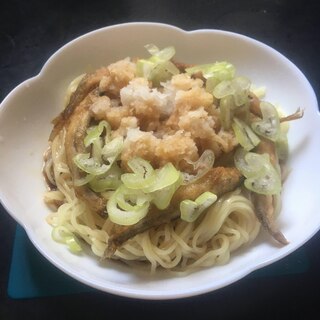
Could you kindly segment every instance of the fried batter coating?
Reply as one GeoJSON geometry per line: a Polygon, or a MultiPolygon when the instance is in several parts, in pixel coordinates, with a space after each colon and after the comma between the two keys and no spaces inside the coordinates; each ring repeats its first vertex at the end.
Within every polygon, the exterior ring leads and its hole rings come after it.
{"type": "Polygon", "coordinates": [[[107,68],[108,72],[101,80],[99,86],[99,91],[112,97],[118,97],[121,89],[127,85],[135,77],[136,71],[136,67],[135,63],[131,62],[129,58],[125,58],[127,59],[120,60],[114,63],[110,64],[107,68]]]}
{"type": "Polygon", "coordinates": [[[156,168],[160,167],[169,162],[173,163],[178,169],[183,169],[186,164],[186,161],[195,161],[199,158],[197,146],[191,137],[190,134],[182,131],[178,131],[172,135],[165,136],[162,138],[157,138],[150,132],[143,132],[138,129],[134,130],[129,130],[125,147],[121,155],[121,161],[124,168],[127,168],[127,162],[134,157],[140,157],[149,161],[156,168]]]}
{"type": "Polygon", "coordinates": [[[206,92],[204,88],[194,87],[187,91],[179,90],[177,91],[175,96],[174,109],[172,113],[167,122],[167,125],[177,129],[179,120],[182,115],[191,110],[195,110],[199,108],[199,107],[203,107],[204,109],[208,109],[212,107],[213,101],[213,97],[210,93],[206,92]]]}

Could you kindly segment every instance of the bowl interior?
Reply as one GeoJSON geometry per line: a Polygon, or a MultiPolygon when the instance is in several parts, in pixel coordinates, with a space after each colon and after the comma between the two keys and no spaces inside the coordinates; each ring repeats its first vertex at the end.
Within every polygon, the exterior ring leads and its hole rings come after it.
{"type": "Polygon", "coordinates": [[[319,171],[305,169],[315,168],[320,159],[317,143],[319,136],[320,125],[316,98],[311,86],[300,70],[278,52],[259,42],[237,34],[215,30],[202,30],[187,32],[168,25],[145,23],[119,25],[101,29],[83,36],[71,42],[62,48],[49,59],[38,76],[26,81],[13,90],[3,102],[0,109],[0,199],[11,215],[25,228],[32,242],[45,257],[62,270],[79,281],[108,292],[131,297],[150,299],[161,299],[191,296],[220,288],[239,279],[254,270],[282,258],[303,244],[320,228],[320,217],[318,211],[319,201],[314,191],[319,177],[319,171]],[[254,84],[266,86],[267,90],[266,100],[280,105],[286,114],[292,113],[299,107],[305,108],[304,119],[291,124],[289,138],[291,152],[290,163],[292,170],[285,184],[283,195],[283,208],[279,221],[282,230],[291,243],[287,246],[280,248],[269,241],[263,231],[253,244],[235,253],[230,262],[226,265],[203,270],[182,278],[161,274],[152,276],[112,261],[100,262],[88,252],[81,255],[73,255],[64,247],[51,240],[51,229],[44,220],[49,212],[43,201],[43,194],[46,187],[41,173],[43,156],[51,129],[51,121],[62,109],[65,89],[71,80],[81,74],[126,57],[148,57],[143,45],[153,43],[160,47],[174,45],[176,49],[176,60],[189,63],[204,63],[225,60],[235,64],[238,74],[247,76],[254,84]]]}

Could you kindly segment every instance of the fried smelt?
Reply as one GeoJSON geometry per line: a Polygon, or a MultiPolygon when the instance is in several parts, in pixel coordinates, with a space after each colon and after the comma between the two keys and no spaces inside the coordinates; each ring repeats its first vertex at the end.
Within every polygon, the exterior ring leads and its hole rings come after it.
{"type": "Polygon", "coordinates": [[[281,117],[280,119],[280,123],[283,122],[297,120],[303,117],[304,113],[304,109],[303,111],[301,108],[298,108],[295,113],[294,113],[290,115],[285,117],[281,117]]]}
{"type": "MultiPolygon", "coordinates": [[[[255,213],[258,219],[263,227],[275,240],[284,245],[288,244],[287,240],[280,230],[278,228],[276,224],[275,217],[275,205],[274,207],[275,196],[271,195],[267,195],[252,193],[253,202],[255,209],[255,213]]],[[[269,154],[271,164],[276,167],[278,163],[276,152],[275,144],[270,140],[262,138],[262,139],[256,150],[257,153],[262,154],[269,154]]]]}
{"type": "Polygon", "coordinates": [[[255,209],[255,213],[258,219],[265,230],[277,241],[281,244],[284,245],[288,244],[288,241],[283,234],[278,228],[275,221],[274,212],[274,196],[270,195],[263,195],[255,193],[252,197],[253,198],[253,202],[255,209]]]}
{"type": "Polygon", "coordinates": [[[70,117],[73,113],[75,109],[85,98],[91,91],[98,87],[101,80],[103,76],[110,72],[106,68],[99,68],[95,73],[86,74],[80,82],[75,92],[71,95],[69,103],[66,107],[52,122],[54,126],[52,130],[49,139],[51,142],[64,126],[70,117]]]}
{"type": "MultiPolygon", "coordinates": [[[[98,88],[89,93],[85,98],[74,110],[70,116],[66,124],[66,136],[65,141],[66,157],[67,163],[72,175],[73,181],[83,178],[83,174],[75,164],[73,158],[80,153],[86,153],[87,151],[84,145],[84,139],[86,135],[86,131],[89,126],[91,119],[90,106],[98,96],[98,88]]],[[[74,185],[75,192],[78,197],[87,203],[91,210],[100,214],[103,214],[106,204],[104,199],[94,192],[86,185],[80,186],[74,185]]]]}
{"type": "MultiPolygon", "coordinates": [[[[250,92],[249,95],[250,102],[249,107],[251,113],[255,116],[262,118],[262,113],[260,107],[260,99],[252,92],[250,92]]],[[[280,117],[279,122],[280,120],[280,123],[288,121],[297,120],[303,117],[304,113],[304,110],[303,110],[299,107],[294,113],[284,117],[280,117]]]]}
{"type": "Polygon", "coordinates": [[[195,182],[190,184],[181,186],[176,192],[172,199],[170,207],[164,210],[159,210],[155,207],[152,207],[147,216],[134,225],[127,227],[115,226],[113,235],[109,238],[108,247],[105,253],[105,257],[111,257],[117,248],[136,235],[157,226],[178,219],[180,216],[179,208],[180,202],[186,199],[194,200],[204,192],[206,191],[210,191],[219,196],[231,191],[232,191],[240,185],[242,181],[242,177],[239,171],[235,168],[216,167],[209,170],[207,174],[195,182]]]}
{"type": "MultiPolygon", "coordinates": [[[[275,221],[275,207],[274,209],[275,196],[252,193],[252,197],[255,208],[255,212],[258,219],[261,223],[264,228],[275,240],[284,245],[288,244],[287,240],[280,230],[278,228],[275,221]]],[[[275,143],[272,141],[267,139],[261,138],[261,142],[257,147],[255,152],[262,154],[268,154],[270,158],[271,164],[276,168],[279,164],[276,151],[275,143]]],[[[250,102],[250,112],[255,116],[262,118],[262,113],[260,107],[260,100],[254,93],[250,92],[249,94],[250,102]]],[[[299,119],[303,117],[304,111],[298,108],[296,112],[288,116],[282,117],[279,118],[280,123],[299,119]]]]}

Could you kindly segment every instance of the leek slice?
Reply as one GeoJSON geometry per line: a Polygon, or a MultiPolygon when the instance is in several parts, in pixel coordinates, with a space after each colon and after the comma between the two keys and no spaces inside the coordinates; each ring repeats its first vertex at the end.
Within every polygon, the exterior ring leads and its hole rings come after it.
{"type": "Polygon", "coordinates": [[[198,172],[197,173],[196,175],[192,175],[186,172],[182,173],[183,177],[183,184],[187,184],[192,183],[204,176],[210,169],[213,166],[215,159],[214,151],[207,149],[202,154],[198,160],[194,162],[188,161],[187,162],[193,166],[194,171],[198,172]]]}
{"type": "Polygon", "coordinates": [[[233,79],[221,81],[213,90],[213,94],[217,99],[221,99],[227,96],[231,95],[234,97],[234,101],[236,106],[240,106],[247,102],[248,100],[248,96],[251,83],[250,80],[244,77],[237,77],[233,79]]]}
{"type": "Polygon", "coordinates": [[[232,85],[232,82],[228,80],[226,80],[221,82],[216,86],[215,87],[213,91],[213,95],[218,99],[221,99],[227,96],[232,95],[235,93],[235,89],[232,85]]]}
{"type": "Polygon", "coordinates": [[[138,222],[142,219],[147,215],[150,203],[151,197],[138,190],[133,190],[121,185],[111,196],[107,203],[107,207],[108,215],[111,221],[117,224],[122,225],[132,225],[138,222]]]}
{"type": "Polygon", "coordinates": [[[149,162],[141,158],[135,158],[128,161],[128,165],[133,172],[134,173],[126,173],[121,175],[121,179],[125,186],[132,189],[142,189],[151,185],[155,181],[156,177],[155,172],[153,168],[149,162]]]}
{"type": "Polygon", "coordinates": [[[171,79],[172,75],[175,75],[179,73],[179,69],[170,61],[165,61],[161,62],[157,62],[155,66],[150,70],[149,77],[148,77],[152,82],[154,86],[159,86],[161,82],[164,82],[170,79],[171,79]]]}
{"type": "Polygon", "coordinates": [[[188,68],[187,67],[185,71],[190,75],[200,72],[201,72],[204,77],[204,78],[208,79],[213,78],[217,80],[219,82],[223,80],[231,80],[234,76],[235,72],[235,68],[231,63],[224,61],[220,62],[216,62],[214,63],[197,65],[193,67],[188,68]]]}
{"type": "Polygon", "coordinates": [[[236,106],[240,106],[244,104],[248,101],[248,96],[251,84],[251,82],[248,78],[244,77],[237,77],[232,80],[232,85],[234,89],[234,98],[236,106]]]}
{"type": "Polygon", "coordinates": [[[176,183],[180,177],[180,173],[171,163],[167,163],[166,165],[159,169],[154,170],[150,163],[142,158],[136,158],[128,161],[128,166],[132,169],[133,173],[127,173],[122,175],[121,178],[126,187],[137,190],[140,189],[146,193],[151,193],[163,189],[176,183]]]}
{"type": "Polygon", "coordinates": [[[211,77],[206,80],[206,82],[205,86],[207,93],[208,91],[211,95],[215,87],[220,81],[220,80],[214,77],[211,77]]]}
{"type": "Polygon", "coordinates": [[[240,111],[240,108],[246,107],[248,103],[248,97],[250,86],[250,80],[244,77],[237,77],[231,80],[225,80],[216,85],[213,91],[213,96],[218,99],[220,99],[220,105],[219,103],[220,111],[220,118],[223,129],[229,130],[231,127],[234,113],[236,110],[240,111]]]}
{"type": "Polygon", "coordinates": [[[248,152],[243,148],[238,148],[235,153],[234,158],[234,162],[237,169],[247,178],[259,175],[261,171],[263,166],[262,165],[263,162],[268,161],[268,159],[266,159],[262,161],[261,157],[267,157],[267,155],[260,155],[256,153],[252,152],[248,152]]]}
{"type": "Polygon", "coordinates": [[[176,52],[174,47],[172,46],[167,47],[161,50],[159,50],[159,48],[153,44],[148,44],[144,46],[152,56],[151,59],[153,61],[158,61],[156,60],[164,61],[168,61],[173,58],[176,52]]]}
{"type": "Polygon", "coordinates": [[[95,141],[99,140],[99,139],[105,128],[106,132],[106,142],[110,140],[111,138],[111,128],[110,124],[106,121],[102,120],[104,121],[100,121],[98,125],[90,127],[87,130],[87,134],[84,140],[84,144],[86,148],[87,147],[91,144],[94,144],[95,141]]]}
{"type": "Polygon", "coordinates": [[[279,115],[276,109],[271,103],[263,101],[260,104],[261,111],[263,119],[260,121],[253,122],[251,126],[252,128],[257,134],[269,139],[273,141],[276,141],[279,136],[280,132],[280,122],[279,115]]]}
{"type": "Polygon", "coordinates": [[[105,128],[105,143],[106,143],[111,140],[111,128],[110,124],[106,121],[102,120],[104,121],[100,121],[98,125],[89,127],[87,130],[87,134],[84,140],[84,143],[85,147],[89,147],[92,143],[92,157],[99,161],[101,157],[102,153],[103,140],[101,136],[105,128]]]}
{"type": "Polygon", "coordinates": [[[163,210],[169,205],[173,195],[182,182],[182,178],[181,174],[171,163],[167,163],[166,165],[159,169],[154,170],[149,162],[140,158],[135,158],[128,161],[128,165],[134,173],[126,173],[121,175],[121,179],[125,187],[133,191],[142,192],[151,197],[152,201],[158,209],[163,210]]]}
{"type": "Polygon", "coordinates": [[[120,136],[111,140],[110,142],[106,143],[102,149],[102,156],[103,160],[107,162],[110,168],[122,151],[123,149],[123,145],[124,141],[122,136],[121,138],[120,136]]]}
{"type": "Polygon", "coordinates": [[[95,192],[103,192],[109,190],[116,190],[121,184],[121,180],[117,177],[111,176],[111,178],[108,174],[108,176],[104,178],[94,177],[89,183],[90,188],[95,192]]]}
{"type": "Polygon", "coordinates": [[[90,153],[85,153],[87,154],[77,154],[73,159],[74,163],[83,171],[91,175],[101,175],[105,173],[109,170],[110,166],[111,165],[102,164],[98,162],[95,158],[90,158],[90,153]]]}
{"type": "Polygon", "coordinates": [[[232,95],[228,95],[220,99],[220,118],[222,126],[225,130],[229,130],[231,127],[233,116],[233,109],[235,108],[234,99],[232,95]]]}
{"type": "Polygon", "coordinates": [[[167,163],[166,165],[159,169],[155,169],[155,175],[156,177],[152,184],[141,189],[145,192],[150,193],[160,190],[162,190],[174,184],[178,181],[181,176],[180,172],[174,167],[172,163],[167,163]]]}
{"type": "Polygon", "coordinates": [[[234,131],[237,140],[243,148],[247,151],[249,151],[259,144],[261,140],[258,137],[245,122],[235,117],[234,116],[232,127],[234,131]]]}
{"type": "MultiPolygon", "coordinates": [[[[90,153],[80,153],[76,155],[73,159],[78,168],[92,176],[99,176],[105,174],[111,167],[118,157],[122,151],[123,147],[123,137],[116,137],[104,145],[104,146],[99,152],[100,156],[94,155],[90,158],[90,153]]],[[[92,133],[91,137],[88,141],[95,144],[100,138],[99,132],[104,129],[104,124],[102,124],[102,129],[96,128],[92,130],[96,130],[95,134],[92,133]]],[[[94,177],[86,177],[75,182],[78,185],[83,185],[91,181],[94,177]]]]}
{"type": "Polygon", "coordinates": [[[244,182],[244,184],[247,189],[260,194],[269,195],[275,195],[280,193],[281,189],[281,180],[279,175],[277,171],[272,167],[273,168],[266,169],[261,176],[254,177],[250,178],[247,178],[244,182]]]}
{"type": "Polygon", "coordinates": [[[216,195],[210,192],[205,192],[199,196],[195,201],[189,200],[183,200],[180,204],[181,219],[188,222],[192,222],[196,220],[200,215],[203,211],[213,204],[217,199],[216,195]]]}
{"type": "Polygon", "coordinates": [[[74,185],[77,186],[82,186],[88,183],[93,180],[95,176],[91,174],[88,174],[82,178],[76,179],[74,181],[74,185]]]}
{"type": "Polygon", "coordinates": [[[137,71],[137,75],[145,78],[153,82],[153,86],[159,86],[161,82],[169,80],[174,75],[179,73],[179,69],[170,61],[175,54],[175,49],[173,46],[167,47],[161,50],[153,44],[147,44],[145,47],[152,56],[148,59],[139,59],[136,64],[137,71]]]}
{"type": "Polygon", "coordinates": [[[180,175],[179,179],[173,184],[162,189],[156,191],[152,193],[153,198],[152,201],[153,203],[158,209],[163,210],[167,208],[168,207],[175,192],[180,186],[182,183],[182,176],[180,175]]]}
{"type": "Polygon", "coordinates": [[[155,65],[155,63],[149,60],[145,59],[139,59],[136,63],[136,72],[137,76],[142,77],[146,77],[144,78],[149,79],[149,76],[151,72],[155,65]]]}
{"type": "Polygon", "coordinates": [[[274,167],[271,163],[269,155],[265,154],[258,154],[251,152],[247,152],[243,149],[238,149],[236,152],[234,160],[235,160],[235,165],[238,169],[246,178],[244,184],[247,189],[260,194],[271,195],[280,193],[281,189],[281,178],[278,171],[274,167]]]}
{"type": "Polygon", "coordinates": [[[93,178],[89,181],[89,185],[91,189],[95,192],[103,192],[109,190],[115,190],[122,184],[121,181],[121,175],[122,171],[121,170],[115,162],[113,165],[107,173],[106,175],[98,176],[93,176],[93,178]]]}
{"type": "Polygon", "coordinates": [[[66,244],[71,252],[76,253],[78,253],[82,251],[82,249],[80,245],[76,239],[75,235],[71,232],[64,226],[57,226],[53,228],[51,233],[52,239],[58,242],[66,244]]]}

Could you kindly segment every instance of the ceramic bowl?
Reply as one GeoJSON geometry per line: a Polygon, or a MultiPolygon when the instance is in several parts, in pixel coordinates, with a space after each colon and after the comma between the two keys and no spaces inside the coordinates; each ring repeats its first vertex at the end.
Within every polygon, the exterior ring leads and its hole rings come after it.
{"type": "Polygon", "coordinates": [[[172,299],[197,295],[212,291],[228,285],[246,276],[253,271],[273,263],[288,255],[308,241],[320,228],[320,198],[316,192],[320,178],[320,171],[316,168],[320,161],[319,143],[320,137],[320,120],[316,98],[313,90],[307,79],[297,67],[279,52],[260,42],[239,34],[218,30],[199,30],[188,32],[169,25],[153,23],[129,23],[103,28],[84,35],[67,44],[55,53],[46,63],[38,75],[25,81],[12,91],[2,102],[0,112],[0,198],[3,205],[12,217],[24,228],[32,242],[42,255],[62,271],[81,282],[103,291],[122,296],[145,299],[172,299]],[[238,74],[247,76],[254,84],[267,87],[267,100],[280,106],[286,114],[293,113],[299,107],[305,108],[304,118],[291,124],[289,133],[290,155],[289,164],[292,170],[285,184],[283,192],[283,207],[278,222],[282,231],[290,242],[287,246],[278,246],[262,231],[253,243],[233,254],[228,264],[200,270],[184,277],[160,274],[153,275],[135,270],[118,262],[110,261],[102,263],[88,252],[75,256],[64,247],[51,239],[51,228],[44,220],[50,211],[43,202],[43,194],[46,188],[42,174],[43,154],[47,147],[49,134],[52,128],[50,121],[60,112],[66,88],[70,81],[80,74],[126,57],[147,56],[143,45],[153,43],[162,48],[173,44],[176,49],[176,60],[188,63],[206,63],[224,60],[231,62],[236,66],[238,74]]]}

